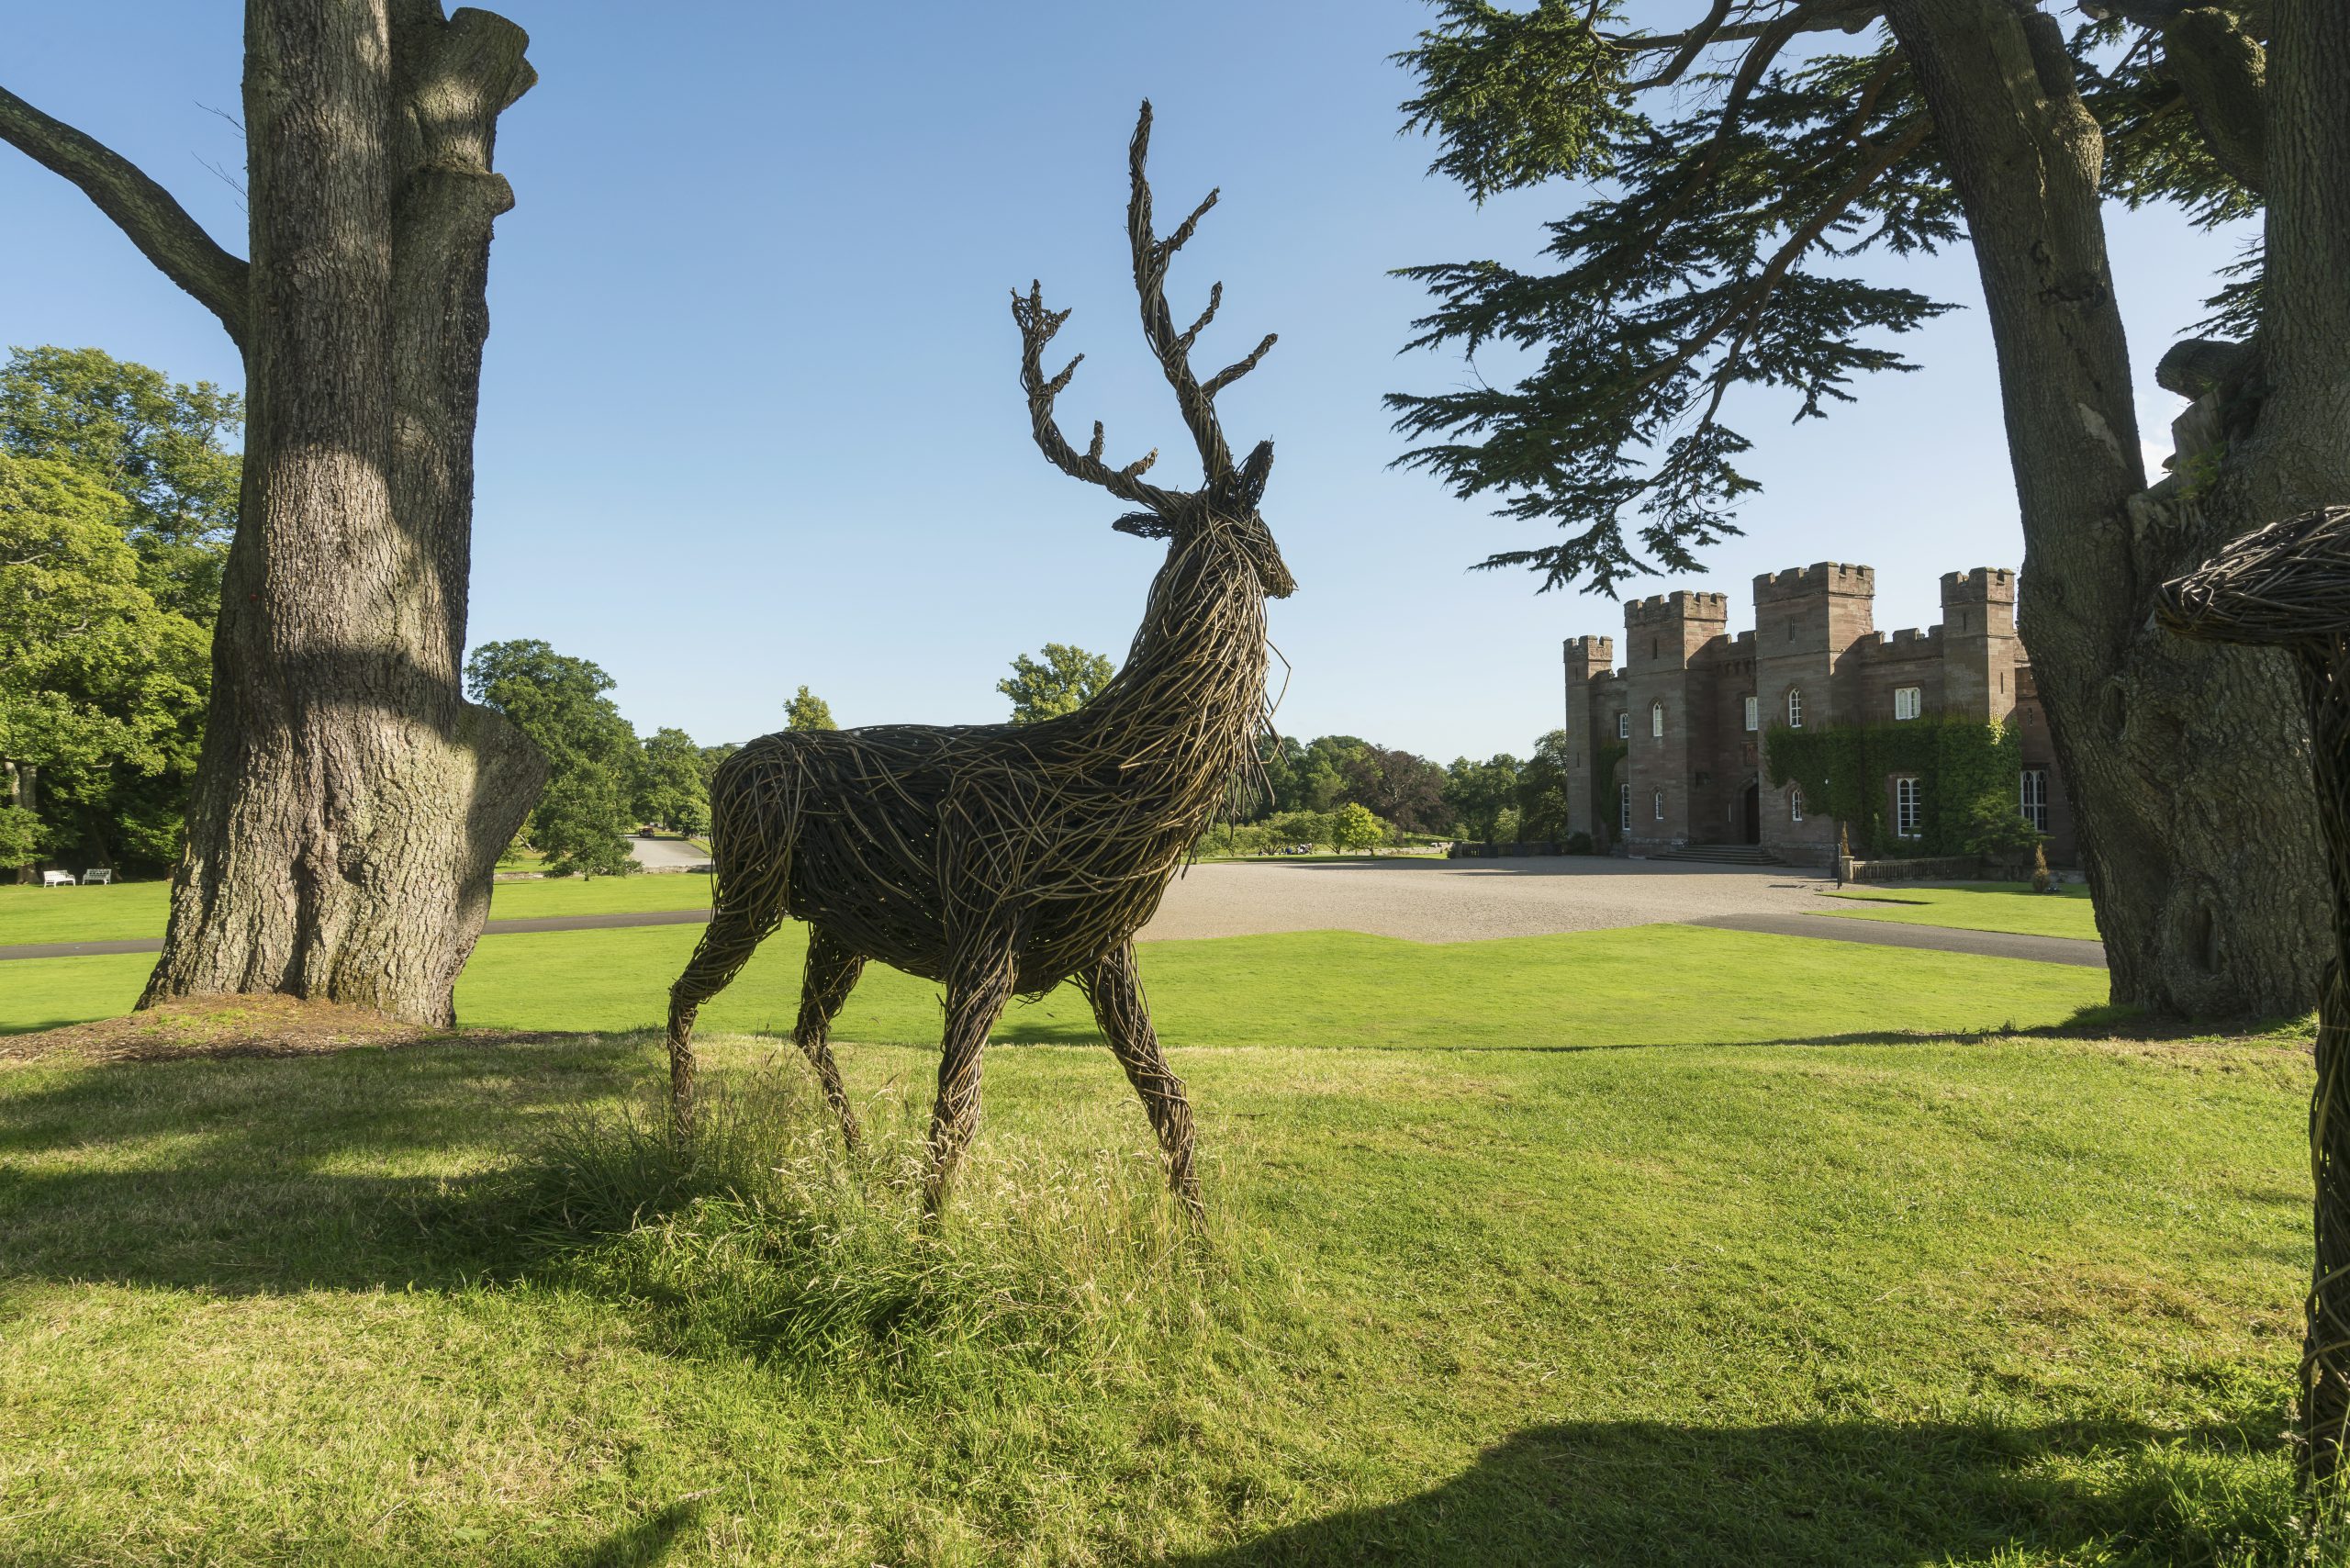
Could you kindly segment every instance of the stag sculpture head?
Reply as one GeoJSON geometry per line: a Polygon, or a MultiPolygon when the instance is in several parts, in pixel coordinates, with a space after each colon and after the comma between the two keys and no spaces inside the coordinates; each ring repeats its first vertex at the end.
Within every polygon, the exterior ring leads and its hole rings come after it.
{"type": "Polygon", "coordinates": [[[1024,297],[1014,289],[1011,307],[1023,338],[1022,378],[1038,445],[1056,466],[1142,509],[1117,519],[1114,528],[1140,537],[1170,539],[1180,548],[1199,542],[1228,552],[1246,565],[1267,597],[1286,599],[1296,587],[1259,508],[1272,465],[1272,442],[1261,442],[1237,464],[1221,428],[1214,399],[1223,389],[1252,370],[1278,340],[1269,332],[1248,354],[1201,382],[1189,364],[1189,352],[1222,305],[1222,284],[1213,285],[1205,309],[1179,333],[1164,292],[1169,263],[1219,198],[1214,189],[1164,240],[1155,237],[1146,166],[1153,111],[1146,99],[1129,149],[1131,192],[1127,216],[1136,287],[1146,337],[1176,398],[1203,464],[1203,483],[1197,490],[1168,489],[1142,478],[1158,458],[1156,449],[1128,465],[1114,467],[1103,459],[1104,429],[1097,420],[1088,449],[1080,454],[1060,434],[1053,405],[1085,357],[1080,353],[1047,378],[1041,355],[1069,314],[1046,308],[1037,282],[1024,297]]]}

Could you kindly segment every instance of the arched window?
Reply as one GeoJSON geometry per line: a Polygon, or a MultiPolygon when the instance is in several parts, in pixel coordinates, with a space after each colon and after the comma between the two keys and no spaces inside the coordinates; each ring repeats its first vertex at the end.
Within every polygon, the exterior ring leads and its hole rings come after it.
{"type": "Polygon", "coordinates": [[[1791,787],[1788,795],[1789,819],[1792,823],[1800,823],[1804,821],[1805,804],[1803,790],[1799,786],[1791,787]]]}
{"type": "Polygon", "coordinates": [[[1665,797],[1662,790],[1653,791],[1652,801],[1654,819],[1660,821],[1663,820],[1665,813],[1665,797]]]}
{"type": "Polygon", "coordinates": [[[1628,739],[1628,712],[1618,712],[1617,717],[1617,734],[1618,739],[1628,739]]]}
{"type": "Polygon", "coordinates": [[[1664,704],[1661,700],[1651,703],[1651,736],[1660,740],[1664,736],[1664,704]]]}
{"type": "Polygon", "coordinates": [[[1799,688],[1790,688],[1787,692],[1785,701],[1788,725],[1792,728],[1801,728],[1803,723],[1803,698],[1799,688]]]}

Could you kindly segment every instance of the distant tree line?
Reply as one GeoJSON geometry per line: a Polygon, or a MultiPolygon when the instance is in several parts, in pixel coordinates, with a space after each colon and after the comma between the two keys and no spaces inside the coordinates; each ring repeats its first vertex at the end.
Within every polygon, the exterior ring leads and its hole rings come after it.
{"type": "Polygon", "coordinates": [[[1526,761],[1504,753],[1482,760],[1458,756],[1449,766],[1351,735],[1326,735],[1307,742],[1286,736],[1267,741],[1262,755],[1265,789],[1203,841],[1207,853],[1270,853],[1302,845],[1348,850],[1436,838],[1565,843],[1568,834],[1563,730],[1539,738],[1526,761]]]}

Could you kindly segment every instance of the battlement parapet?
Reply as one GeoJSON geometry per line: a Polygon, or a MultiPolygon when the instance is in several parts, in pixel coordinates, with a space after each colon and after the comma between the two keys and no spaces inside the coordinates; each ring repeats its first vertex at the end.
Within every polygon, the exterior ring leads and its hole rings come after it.
{"type": "Polygon", "coordinates": [[[1928,628],[1906,628],[1894,631],[1889,634],[1878,633],[1873,648],[1896,656],[1932,651],[1943,635],[1943,627],[1938,624],[1928,628]]]}
{"type": "Polygon", "coordinates": [[[1613,638],[1606,635],[1586,634],[1564,639],[1563,656],[1568,664],[1581,663],[1596,667],[1612,666],[1614,656],[1613,638]]]}
{"type": "Polygon", "coordinates": [[[1943,606],[1997,603],[2013,604],[2016,597],[2017,574],[2009,568],[1978,567],[1966,571],[1943,574],[1940,580],[1943,606]]]}
{"type": "Polygon", "coordinates": [[[1864,565],[1826,562],[1756,577],[1752,583],[1757,605],[1825,593],[1855,596],[1874,596],[1874,568],[1864,565]]]}
{"type": "Polygon", "coordinates": [[[1624,602],[1627,629],[1680,622],[1728,622],[1728,597],[1722,593],[1690,590],[1674,590],[1668,593],[1624,602]]]}

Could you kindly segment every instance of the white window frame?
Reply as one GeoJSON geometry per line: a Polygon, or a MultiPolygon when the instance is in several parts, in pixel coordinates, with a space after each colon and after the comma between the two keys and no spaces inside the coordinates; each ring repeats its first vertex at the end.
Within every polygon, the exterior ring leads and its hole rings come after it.
{"type": "Polygon", "coordinates": [[[1894,717],[1897,722],[1919,719],[1922,712],[1922,689],[1918,687],[1902,687],[1894,691],[1894,717]]]}
{"type": "Polygon", "coordinates": [[[2038,832],[2044,834],[2049,832],[2048,776],[2045,769],[2023,769],[2020,782],[2020,807],[2022,817],[2038,832]]]}
{"type": "Polygon", "coordinates": [[[1800,686],[1788,688],[1785,698],[1785,708],[1789,728],[1796,729],[1802,728],[1804,705],[1800,686]]]}
{"type": "Polygon", "coordinates": [[[1630,828],[1632,815],[1630,785],[1627,782],[1619,785],[1619,831],[1628,834],[1630,828]]]}
{"type": "Polygon", "coordinates": [[[1665,793],[1661,788],[1652,791],[1652,809],[1654,821],[1663,821],[1665,814],[1665,793]]]}
{"type": "Polygon", "coordinates": [[[1799,785],[1790,787],[1788,799],[1790,823],[1800,824],[1805,821],[1805,801],[1802,789],[1799,785]]]}
{"type": "Polygon", "coordinates": [[[1617,737],[1620,741],[1628,739],[1628,710],[1618,713],[1617,737]]]}
{"type": "Polygon", "coordinates": [[[1751,695],[1743,699],[1743,728],[1748,733],[1759,732],[1759,697],[1751,695]]]}
{"type": "Polygon", "coordinates": [[[1922,782],[1917,776],[1900,776],[1894,780],[1895,830],[1897,837],[1911,839],[1922,836],[1922,782]]]}
{"type": "Polygon", "coordinates": [[[1651,737],[1660,741],[1664,737],[1665,728],[1665,713],[1664,705],[1660,700],[1651,703],[1651,737]]]}

